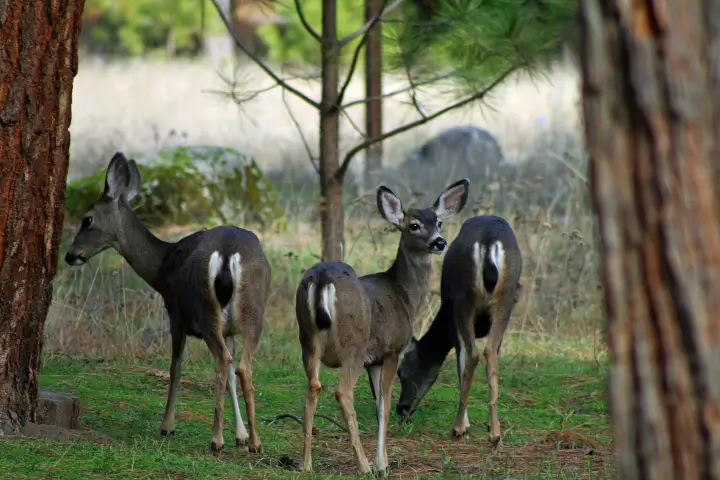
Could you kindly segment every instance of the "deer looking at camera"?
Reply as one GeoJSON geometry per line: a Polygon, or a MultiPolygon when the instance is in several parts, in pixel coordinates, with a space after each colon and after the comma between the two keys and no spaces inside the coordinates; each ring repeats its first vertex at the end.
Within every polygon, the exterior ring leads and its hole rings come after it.
{"type": "Polygon", "coordinates": [[[181,363],[187,335],[203,339],[214,357],[216,366],[215,405],[211,450],[218,453],[224,446],[222,431],[225,389],[226,383],[230,393],[235,420],[237,446],[247,446],[251,452],[257,452],[261,446],[256,426],[252,362],[261,334],[271,275],[271,268],[257,237],[253,232],[231,226],[221,226],[193,233],[175,243],[164,242],[153,235],[136,216],[130,206],[130,202],[140,191],[141,179],[137,164],[118,152],[112,158],[107,169],[104,191],[85,214],[82,223],[65,257],[68,265],[82,265],[99,252],[112,247],[125,258],[135,272],[162,295],[169,316],[172,345],[172,358],[170,370],[170,384],[164,416],[159,433],[164,436],[174,434],[176,402],[181,373],[181,363]],[[240,378],[250,429],[249,435],[242,420],[237,395],[236,372],[240,378]],[[235,334],[241,335],[243,350],[237,373],[234,369],[235,334]]]}
{"type": "Polygon", "coordinates": [[[386,435],[390,409],[391,391],[400,355],[407,349],[413,337],[413,319],[428,290],[432,254],[439,254],[445,249],[446,241],[439,232],[443,220],[459,212],[467,202],[469,182],[463,179],[447,187],[430,208],[404,210],[400,200],[388,187],[380,186],[377,190],[377,205],[382,216],[401,233],[396,259],[387,271],[358,277],[352,267],[342,262],[318,263],[305,273],[296,293],[296,311],[303,362],[308,380],[304,427],[305,441],[301,469],[312,469],[311,446],[313,419],[321,386],[319,379],[320,362],[331,368],[340,368],[339,385],[335,395],[347,423],[358,469],[364,474],[371,471],[360,441],[354,403],[354,388],[363,369],[367,369],[376,398],[378,438],[375,468],[379,475],[385,475],[387,468],[386,435]]]}
{"type": "Polygon", "coordinates": [[[475,339],[488,336],[484,352],[489,393],[489,440],[496,447],[500,445],[501,433],[497,410],[498,388],[498,359],[503,336],[509,322],[512,310],[522,291],[519,281],[522,267],[522,257],[514,232],[506,220],[496,216],[478,216],[465,220],[458,235],[449,247],[443,262],[441,285],[441,306],[427,333],[418,341],[413,339],[414,346],[404,358],[397,373],[402,386],[396,412],[408,420],[436,380],[447,355],[452,348],[456,350],[460,397],[459,408],[452,432],[453,439],[469,435],[467,408],[471,386],[479,357],[475,339]]]}

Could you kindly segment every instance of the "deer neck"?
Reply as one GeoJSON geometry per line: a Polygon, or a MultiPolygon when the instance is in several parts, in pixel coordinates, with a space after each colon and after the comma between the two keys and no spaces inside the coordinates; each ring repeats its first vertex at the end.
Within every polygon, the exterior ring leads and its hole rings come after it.
{"type": "Polygon", "coordinates": [[[432,263],[432,258],[430,252],[414,252],[407,250],[401,242],[400,243],[395,261],[388,271],[389,274],[394,277],[396,284],[406,293],[409,304],[409,313],[412,317],[417,312],[424,299],[428,289],[429,281],[432,263]]]}
{"type": "Polygon", "coordinates": [[[163,279],[159,273],[164,259],[175,244],[163,241],[150,232],[133,211],[126,207],[121,207],[122,223],[117,250],[139,276],[157,291],[162,292],[163,279]]]}
{"type": "Polygon", "coordinates": [[[454,340],[452,332],[454,332],[452,314],[452,308],[450,302],[444,301],[441,304],[437,314],[427,331],[418,341],[417,346],[418,358],[422,359],[425,368],[432,368],[433,366],[442,365],[448,354],[454,345],[454,340]]]}

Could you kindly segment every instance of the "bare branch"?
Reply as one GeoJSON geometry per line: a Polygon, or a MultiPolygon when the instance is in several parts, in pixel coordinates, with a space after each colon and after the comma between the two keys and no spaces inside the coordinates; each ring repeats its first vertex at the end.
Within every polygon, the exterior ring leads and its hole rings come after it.
{"type": "MultiPolygon", "coordinates": [[[[385,13],[388,0],[385,0],[380,8],[380,12],[367,22],[365,26],[360,30],[340,41],[339,48],[342,48],[345,44],[345,40],[350,39],[349,42],[356,38],[357,34],[363,34],[363,39],[358,44],[354,52],[348,72],[347,76],[340,90],[337,103],[338,105],[342,103],[345,94],[351,82],[355,72],[361,51],[366,45],[368,36],[370,31],[375,24],[385,13]]],[[[403,0],[397,0],[394,5],[397,6],[403,0]]]]}
{"type": "Polygon", "coordinates": [[[340,113],[344,115],[354,130],[359,134],[361,138],[365,139],[367,138],[364,131],[358,126],[346,110],[340,110],[340,113]]]}
{"type": "Polygon", "coordinates": [[[303,26],[307,31],[314,39],[320,43],[322,43],[322,38],[313,28],[309,23],[306,18],[302,10],[300,0],[295,0],[295,2],[297,13],[303,26]]]}
{"type": "Polygon", "coordinates": [[[460,108],[472,102],[482,98],[489,92],[496,87],[518,68],[517,66],[512,66],[497,78],[489,85],[484,89],[474,94],[422,118],[386,132],[381,135],[368,139],[352,148],[345,156],[341,165],[335,173],[335,180],[342,183],[345,174],[354,156],[359,152],[374,144],[392,137],[426,123],[439,117],[450,111],[460,108]]]}
{"type": "Polygon", "coordinates": [[[287,101],[286,90],[282,90],[282,100],[287,112],[295,126],[300,136],[304,146],[310,162],[314,169],[317,174],[321,173],[320,172],[320,168],[316,158],[313,154],[310,146],[303,132],[302,128],[293,113],[287,101]]]}
{"type": "Polygon", "coordinates": [[[320,109],[319,103],[313,100],[303,93],[291,86],[281,78],[261,59],[249,50],[239,39],[233,30],[229,21],[223,12],[221,7],[218,3],[218,0],[211,0],[216,9],[227,30],[233,39],[235,44],[257,65],[278,84],[284,89],[292,93],[299,98],[316,109],[320,109]]]}
{"type": "Polygon", "coordinates": [[[416,110],[420,115],[424,119],[427,115],[420,106],[417,97],[416,86],[414,82],[409,62],[401,46],[401,54],[403,62],[408,79],[410,91],[410,95],[412,103],[416,110]]]}
{"type": "Polygon", "coordinates": [[[339,41],[339,48],[342,48],[356,38],[362,35],[366,36],[370,29],[386,14],[397,8],[404,0],[395,0],[391,5],[386,8],[384,8],[387,1],[385,3],[382,8],[380,13],[368,21],[362,28],[351,34],[345,37],[339,41]]]}
{"type": "MultiPolygon", "coordinates": [[[[353,106],[364,104],[402,94],[410,91],[412,87],[405,87],[389,92],[377,97],[369,97],[356,100],[346,103],[339,108],[343,110],[353,106]]],[[[434,83],[451,77],[455,75],[457,71],[453,70],[453,71],[418,82],[414,84],[415,88],[434,83]]]]}

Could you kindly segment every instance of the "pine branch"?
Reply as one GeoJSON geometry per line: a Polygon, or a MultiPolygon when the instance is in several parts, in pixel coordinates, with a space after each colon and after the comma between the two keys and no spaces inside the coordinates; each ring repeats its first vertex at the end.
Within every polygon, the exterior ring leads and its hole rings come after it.
{"type": "Polygon", "coordinates": [[[320,168],[316,158],[312,153],[312,151],[308,141],[303,132],[302,128],[300,124],[294,115],[287,101],[286,92],[288,91],[283,90],[281,95],[283,103],[285,107],[287,112],[295,126],[300,136],[309,159],[309,160],[315,171],[318,175],[320,172],[320,168]]]}
{"type": "Polygon", "coordinates": [[[398,7],[404,0],[395,0],[389,7],[381,9],[381,12],[368,21],[362,28],[340,40],[339,44],[339,48],[343,47],[347,44],[351,42],[356,38],[362,35],[366,36],[370,30],[385,14],[389,13],[398,7]]]}
{"type": "Polygon", "coordinates": [[[351,149],[345,156],[341,165],[335,173],[335,180],[341,184],[345,174],[353,158],[356,154],[372,145],[417,127],[437,118],[451,111],[462,107],[472,102],[482,98],[501,83],[512,73],[518,68],[516,66],[512,66],[495,79],[492,83],[485,88],[432,114],[389,131],[360,143],[351,149]]]}
{"type": "Polygon", "coordinates": [[[229,21],[223,12],[217,0],[211,0],[217,11],[227,30],[230,34],[238,48],[244,53],[269,76],[284,89],[290,92],[314,108],[320,110],[320,104],[313,100],[303,93],[291,86],[281,78],[261,59],[247,48],[240,40],[234,31],[229,21]]]}
{"type": "MultiPolygon", "coordinates": [[[[352,101],[345,104],[340,107],[341,110],[345,110],[353,106],[360,105],[388,98],[411,91],[413,87],[408,86],[384,94],[376,97],[368,97],[352,101]]],[[[429,78],[429,79],[414,83],[415,90],[419,87],[438,82],[450,78],[458,73],[454,70],[445,74],[444,74],[429,78]]]]}

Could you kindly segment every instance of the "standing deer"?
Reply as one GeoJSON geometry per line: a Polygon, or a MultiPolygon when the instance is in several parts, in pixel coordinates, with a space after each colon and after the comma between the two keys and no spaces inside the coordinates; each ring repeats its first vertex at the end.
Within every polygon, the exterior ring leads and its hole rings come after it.
{"type": "Polygon", "coordinates": [[[257,433],[252,375],[252,359],[257,347],[263,326],[265,305],[269,290],[271,268],[257,237],[253,232],[231,226],[222,226],[196,232],[175,243],[164,242],[153,235],[137,217],[130,207],[130,201],[139,193],[141,178],[136,163],[118,152],[112,158],[107,169],[104,191],[85,214],[80,227],[64,259],[70,265],[82,265],[99,252],[111,247],[123,256],[136,273],[162,295],[169,316],[172,345],[172,358],[170,370],[170,383],[164,417],[159,432],[165,437],[174,433],[176,402],[181,373],[181,363],[187,335],[203,339],[214,357],[216,366],[215,405],[211,450],[218,453],[224,446],[222,431],[225,389],[226,383],[230,392],[235,421],[237,446],[248,446],[249,451],[256,452],[262,447],[257,433]],[[249,435],[242,420],[237,396],[236,373],[240,378],[250,429],[249,435]],[[236,333],[242,336],[242,357],[235,372],[234,363],[236,333]]]}
{"type": "Polygon", "coordinates": [[[418,341],[413,339],[414,346],[404,358],[398,371],[401,389],[396,411],[401,417],[409,418],[436,380],[447,355],[452,347],[456,350],[460,397],[459,407],[452,432],[453,439],[469,435],[467,407],[471,386],[479,357],[475,339],[488,337],[484,352],[489,393],[489,441],[496,447],[500,445],[501,433],[497,410],[498,388],[498,359],[503,336],[510,319],[512,310],[522,291],[519,281],[522,267],[522,257],[514,232],[506,220],[496,216],[478,216],[465,220],[458,235],[449,247],[443,262],[441,285],[441,306],[427,333],[418,341]]]}
{"type": "Polygon", "coordinates": [[[375,468],[379,475],[385,475],[387,467],[386,436],[390,408],[391,390],[400,355],[407,349],[413,336],[413,319],[427,292],[431,267],[431,254],[441,254],[447,244],[439,232],[443,220],[459,212],[468,200],[469,181],[464,179],[446,187],[431,208],[404,210],[400,200],[387,186],[377,188],[377,205],[382,216],[401,232],[396,259],[387,271],[358,277],[352,267],[342,262],[318,263],[305,273],[296,293],[296,311],[303,362],[308,380],[304,427],[305,441],[301,468],[306,471],[312,469],[311,446],[313,419],[321,386],[319,379],[320,362],[331,368],[341,368],[339,385],[335,395],[347,423],[357,466],[363,474],[371,471],[360,442],[354,403],[354,388],[363,367],[367,368],[373,391],[377,392],[376,403],[378,426],[378,438],[375,468]]]}

